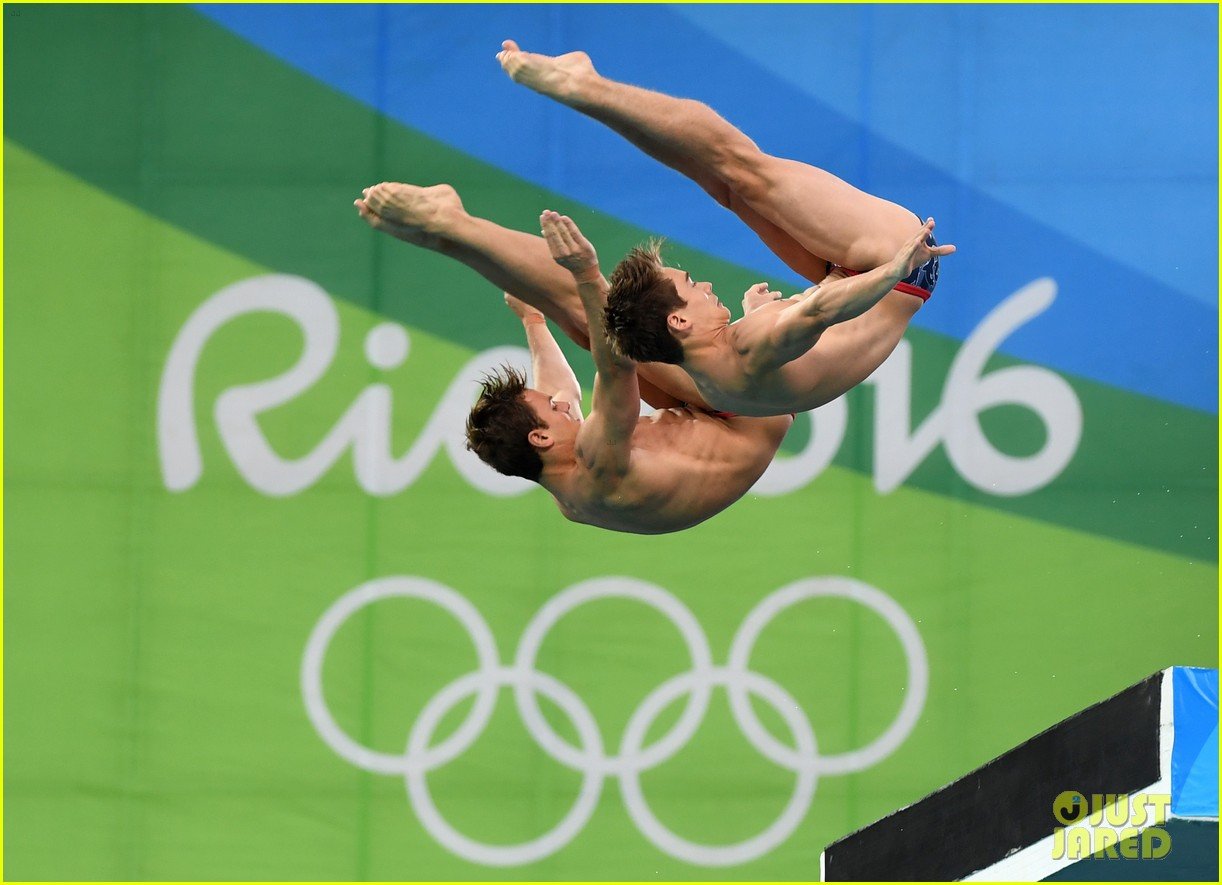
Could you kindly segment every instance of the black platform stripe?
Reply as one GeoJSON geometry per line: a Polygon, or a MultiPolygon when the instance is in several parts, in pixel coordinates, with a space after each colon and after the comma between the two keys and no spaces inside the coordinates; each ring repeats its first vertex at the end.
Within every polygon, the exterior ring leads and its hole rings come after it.
{"type": "Polygon", "coordinates": [[[1059,824],[1052,814],[1054,798],[1063,791],[1076,790],[1089,798],[1093,794],[1130,794],[1159,780],[1159,724],[1162,676],[1161,672],[1057,724],[942,789],[901,810],[830,845],[825,852],[824,878],[828,881],[944,881],[960,879],[1050,835],[1059,824]]]}

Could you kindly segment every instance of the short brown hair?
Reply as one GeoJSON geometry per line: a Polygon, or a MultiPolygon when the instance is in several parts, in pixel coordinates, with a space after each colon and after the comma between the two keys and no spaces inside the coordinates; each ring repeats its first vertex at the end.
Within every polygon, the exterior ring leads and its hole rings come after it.
{"type": "Polygon", "coordinates": [[[667,318],[672,311],[685,306],[673,282],[662,273],[661,240],[651,240],[646,245],[636,247],[616,266],[610,278],[610,289],[604,314],[607,337],[615,350],[624,356],[637,362],[657,362],[681,364],[684,358],[682,346],[669,329],[667,318]]]}
{"type": "Polygon", "coordinates": [[[481,379],[482,390],[479,398],[469,414],[466,426],[467,448],[475,452],[481,460],[502,474],[538,481],[543,468],[542,458],[528,439],[529,432],[545,425],[527,404],[522,395],[526,387],[525,375],[508,365],[503,366],[481,379]]]}

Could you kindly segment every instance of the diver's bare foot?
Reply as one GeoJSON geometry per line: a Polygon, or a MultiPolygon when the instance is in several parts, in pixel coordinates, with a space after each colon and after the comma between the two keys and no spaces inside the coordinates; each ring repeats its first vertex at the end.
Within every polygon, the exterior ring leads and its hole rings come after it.
{"type": "Polygon", "coordinates": [[[496,58],[512,80],[546,96],[568,103],[577,101],[581,92],[598,76],[586,52],[577,51],[553,57],[522,51],[513,40],[505,40],[496,58]]]}
{"type": "Polygon", "coordinates": [[[423,187],[400,183],[384,182],[363,190],[363,197],[355,201],[359,214],[370,226],[411,243],[431,248],[437,248],[448,231],[466,214],[458,194],[450,185],[445,184],[423,187]]]}

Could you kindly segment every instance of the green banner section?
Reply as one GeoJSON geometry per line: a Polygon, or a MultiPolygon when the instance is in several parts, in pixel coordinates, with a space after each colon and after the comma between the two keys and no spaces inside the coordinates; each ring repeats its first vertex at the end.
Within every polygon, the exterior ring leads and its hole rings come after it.
{"type": "MultiPolygon", "coordinates": [[[[360,185],[388,178],[455,184],[470,210],[508,226],[532,231],[539,208],[556,205],[580,216],[583,227],[606,256],[619,255],[648,234],[489,167],[391,121],[289,68],[186,9],[151,7],[33,7],[6,10],[6,70],[10,83],[39,83],[39,89],[11,89],[5,106],[8,137],[70,172],[151,214],[272,270],[304,276],[337,298],[476,351],[519,340],[515,323],[495,302],[499,294],[469,273],[457,273],[447,260],[370,234],[349,208],[360,185]],[[114,37],[103,44],[94,38],[103,28],[114,37]]],[[[891,407],[883,440],[874,384],[855,389],[838,407],[847,415],[834,455],[836,464],[872,478],[887,491],[899,482],[987,507],[1188,557],[1217,561],[1217,417],[1069,377],[1082,416],[1072,457],[1051,483],[1018,494],[997,490],[988,471],[973,474],[965,465],[989,463],[999,455],[1032,458],[1055,430],[1025,403],[991,405],[978,413],[985,440],[954,454],[947,447],[951,429],[920,436],[950,414],[948,372],[965,343],[911,329],[913,356],[909,378],[890,376],[908,411],[891,407]]],[[[728,292],[745,290],[760,274],[679,246],[672,254],[728,292]]],[[[962,394],[976,392],[975,382],[1017,363],[1004,357],[1004,334],[962,394]]],[[[790,454],[801,450],[810,431],[803,419],[785,445],[790,454]]],[[[590,364],[565,343],[588,384],[590,364]]],[[[1038,313],[1004,330],[1042,321],[1038,313]]]]}
{"type": "MultiPolygon", "coordinates": [[[[841,460],[789,494],[753,494],[695,530],[657,538],[618,535],[564,522],[543,491],[499,495],[479,486],[443,445],[390,494],[365,490],[350,446],[340,448],[291,496],[259,490],[280,462],[307,457],[370,389],[390,389],[389,451],[398,455],[420,444],[453,381],[477,351],[517,341],[490,293],[472,292],[457,321],[427,296],[473,288],[463,267],[390,249],[346,216],[346,161],[293,184],[293,156],[266,160],[278,183],[248,181],[206,188],[237,157],[220,158],[193,182],[165,180],[156,161],[128,182],[64,161],[66,129],[49,146],[5,145],[6,333],[5,877],[11,879],[603,879],[814,879],[825,843],[932,790],[1061,718],[1173,661],[1212,663],[1217,647],[1217,568],[1192,551],[1205,543],[1136,536],[1160,519],[1211,519],[1213,510],[1176,500],[1141,509],[1130,500],[1175,476],[1174,498],[1208,497],[1210,480],[1186,481],[1192,463],[1170,446],[1154,461],[1109,427],[1176,419],[1162,434],[1203,446],[1205,417],[1074,382],[1084,412],[1082,444],[1069,470],[1027,502],[968,492],[950,464],[927,463],[890,495],[875,491],[866,423],[869,389],[851,403],[841,460]],[[649,749],[677,734],[671,757],[632,776],[555,761],[503,687],[482,729],[463,734],[478,701],[450,685],[480,667],[480,624],[487,625],[495,665],[507,666],[530,635],[540,640],[534,671],[559,680],[571,695],[538,677],[540,715],[560,744],[590,743],[584,707],[607,757],[625,754],[630,731],[649,749]],[[717,687],[695,728],[682,728],[687,695],[657,696],[656,687],[692,669],[691,648],[706,642],[711,665],[732,671],[732,648],[752,623],[759,628],[742,677],[763,737],[717,687]],[[330,303],[338,347],[317,379],[246,426],[224,422],[232,391],[282,375],[302,359],[330,303]],[[269,301],[209,328],[185,386],[167,386],[172,355],[233,285],[269,301]],[[420,775],[392,769],[435,712],[430,746],[461,748],[420,775]],[[198,441],[200,472],[177,492],[167,488],[167,452],[186,452],[198,441]],[[548,603],[584,587],[588,596],[543,634],[530,632],[548,603]],[[1098,500],[1127,451],[1131,480],[1117,494],[1117,529],[1098,500]],[[408,351],[375,370],[366,351],[373,330],[408,351]],[[159,428],[176,408],[191,416],[195,434],[160,437],[159,428]],[[305,700],[312,659],[332,729],[305,700]],[[280,461],[248,466],[261,438],[280,461]],[[284,311],[319,304],[308,324],[284,311]],[[344,750],[337,729],[367,754],[344,750]]],[[[334,108],[300,82],[304,105],[283,79],[239,81],[241,64],[268,64],[181,11],[130,11],[138,37],[179,76],[200,76],[199,88],[134,79],[126,91],[193,97],[245,83],[234,112],[257,119],[261,90],[279,88],[297,114],[334,108]]],[[[93,12],[23,10],[22,20],[74,23],[64,41],[98,63],[85,84],[70,67],[48,82],[55,95],[115,81],[82,40],[93,12]]],[[[955,343],[914,335],[913,414],[932,408],[955,343]]],[[[190,142],[170,119],[217,116],[185,100],[158,102],[165,152],[190,142]]],[[[31,145],[33,110],[18,99],[9,113],[14,136],[31,145]]],[[[30,71],[30,52],[6,46],[7,64],[30,71]]],[[[326,141],[337,128],[316,115],[310,128],[326,141]]],[[[520,185],[505,180],[506,204],[522,207],[520,185]]],[[[290,113],[264,123],[277,133],[290,113]]]]}

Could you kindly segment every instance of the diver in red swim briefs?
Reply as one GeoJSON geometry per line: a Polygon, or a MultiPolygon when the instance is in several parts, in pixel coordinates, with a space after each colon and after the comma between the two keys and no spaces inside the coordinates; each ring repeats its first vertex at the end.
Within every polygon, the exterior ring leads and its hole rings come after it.
{"type": "MultiPolygon", "coordinates": [[[[892,353],[911,319],[936,285],[939,260],[955,247],[917,239],[933,230],[905,208],[865,193],[815,166],[764,155],[751,140],[705,105],[613,82],[597,74],[584,52],[554,58],[520,51],[510,40],[497,57],[513,79],[604,122],[650,154],[693,179],[723,205],[734,211],[784,262],[817,285],[787,300],[762,282],[743,295],[744,318],[732,325],[708,283],[697,283],[681,270],[664,267],[655,251],[637,249],[613,272],[607,328],[617,351],[639,362],[642,389],[651,404],[686,404],[748,415],[773,415],[813,409],[837,397],[869,376],[892,353]]],[[[367,223],[400,239],[452,256],[550,318],[574,341],[589,348],[585,317],[573,281],[554,264],[542,239],[467,214],[452,187],[384,183],[365,189],[356,206],[367,223]]]]}
{"type": "Polygon", "coordinates": [[[709,283],[695,281],[684,271],[664,266],[656,250],[636,249],[612,272],[606,328],[617,351],[637,361],[682,365],[710,407],[746,415],[775,415],[817,408],[864,380],[894,349],[912,317],[936,285],[939,258],[955,251],[954,245],[938,246],[932,237],[933,219],[924,224],[905,208],[860,191],[821,168],[763,154],[751,140],[707,106],[612,81],[599,75],[584,52],[552,57],[521,51],[515,42],[506,40],[497,58],[512,79],[608,125],[650,155],[689,177],[742,219],[788,265],[817,285],[787,300],[760,283],[744,295],[745,317],[733,325],[709,283]]]}

